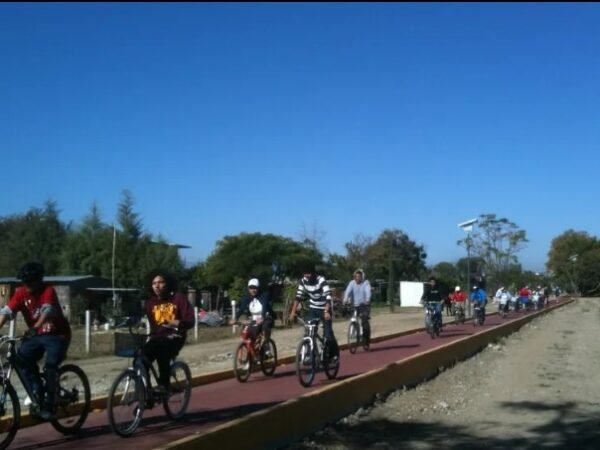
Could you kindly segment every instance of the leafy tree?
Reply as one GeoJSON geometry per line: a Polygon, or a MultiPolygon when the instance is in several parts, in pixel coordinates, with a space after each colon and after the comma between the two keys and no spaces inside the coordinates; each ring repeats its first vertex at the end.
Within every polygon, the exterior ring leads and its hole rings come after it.
{"type": "Polygon", "coordinates": [[[504,272],[511,269],[511,265],[518,263],[517,254],[520,250],[524,249],[528,241],[525,231],[521,229],[514,223],[505,218],[497,218],[495,214],[480,214],[477,228],[467,237],[458,241],[458,244],[465,247],[469,246],[473,255],[482,259],[485,263],[485,269],[493,281],[496,282],[502,278],[504,272]]]}
{"type": "Polygon", "coordinates": [[[562,286],[575,293],[593,293],[598,291],[600,280],[600,243],[596,237],[590,236],[587,232],[577,231],[570,229],[553,239],[546,264],[548,270],[552,272],[555,280],[562,286]]]}
{"type": "Polygon", "coordinates": [[[20,266],[28,261],[38,261],[43,263],[48,274],[57,274],[60,269],[60,255],[68,229],[68,227],[60,221],[58,208],[55,201],[48,200],[45,204],[43,209],[37,208],[30,208],[27,213],[20,215],[14,215],[0,220],[0,245],[2,249],[0,253],[0,272],[9,276],[14,276],[20,266]]]}
{"type": "Polygon", "coordinates": [[[204,270],[204,275],[208,284],[222,287],[226,289],[232,285],[236,277],[240,277],[246,280],[253,277],[258,278],[263,285],[272,279],[274,266],[279,266],[284,273],[296,278],[301,270],[301,264],[308,259],[318,264],[323,262],[322,255],[316,250],[291,239],[271,234],[251,233],[242,233],[235,236],[226,236],[218,242],[214,251],[206,260],[204,270]]]}

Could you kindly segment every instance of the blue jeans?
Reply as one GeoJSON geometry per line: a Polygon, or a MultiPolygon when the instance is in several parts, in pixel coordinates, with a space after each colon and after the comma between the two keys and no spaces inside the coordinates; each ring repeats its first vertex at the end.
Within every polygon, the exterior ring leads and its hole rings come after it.
{"type": "Polygon", "coordinates": [[[327,343],[329,344],[332,356],[339,356],[339,350],[338,345],[334,334],[331,320],[324,320],[324,310],[317,309],[308,307],[307,320],[315,319],[319,319],[323,325],[323,335],[327,343]]]}
{"type": "Polygon", "coordinates": [[[27,381],[38,398],[39,403],[44,406],[52,409],[54,405],[58,381],[58,370],[59,366],[65,358],[70,342],[62,337],[51,335],[37,335],[22,342],[18,355],[23,363],[23,373],[27,381]],[[46,375],[46,398],[44,403],[43,399],[43,393],[41,389],[38,363],[46,353],[44,367],[46,375]]]}

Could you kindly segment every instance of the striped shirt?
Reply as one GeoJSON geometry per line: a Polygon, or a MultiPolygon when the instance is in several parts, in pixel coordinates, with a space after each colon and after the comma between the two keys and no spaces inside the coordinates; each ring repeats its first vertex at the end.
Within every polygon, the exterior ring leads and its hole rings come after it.
{"type": "Polygon", "coordinates": [[[331,301],[331,291],[324,276],[318,276],[315,282],[311,282],[304,278],[301,279],[296,294],[296,299],[300,301],[309,300],[309,308],[324,310],[327,303],[331,301]]]}

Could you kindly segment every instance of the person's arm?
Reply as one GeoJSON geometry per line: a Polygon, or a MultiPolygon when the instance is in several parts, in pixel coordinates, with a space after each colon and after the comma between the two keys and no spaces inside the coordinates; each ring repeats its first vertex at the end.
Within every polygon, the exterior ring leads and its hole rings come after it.
{"type": "Polygon", "coordinates": [[[354,280],[351,280],[348,284],[345,290],[344,295],[343,303],[349,303],[349,298],[352,291],[353,283],[354,285],[354,280]]]}
{"type": "Polygon", "coordinates": [[[366,304],[369,305],[370,305],[371,299],[371,288],[370,284],[368,280],[366,280],[364,281],[365,285],[365,290],[366,304]]]}
{"type": "Polygon", "coordinates": [[[56,308],[60,308],[56,292],[51,286],[46,286],[40,297],[40,315],[31,328],[38,329],[41,327],[53,317],[57,314],[56,308]]]}
{"type": "Polygon", "coordinates": [[[332,300],[331,290],[326,281],[324,280],[322,288],[323,290],[323,295],[325,296],[326,300],[325,306],[324,315],[325,320],[330,320],[332,316],[332,306],[333,298],[332,300]]]}
{"type": "Polygon", "coordinates": [[[174,299],[177,303],[179,319],[172,320],[174,326],[178,327],[180,329],[187,330],[193,327],[195,322],[193,310],[189,302],[183,295],[179,294],[174,299]]]}

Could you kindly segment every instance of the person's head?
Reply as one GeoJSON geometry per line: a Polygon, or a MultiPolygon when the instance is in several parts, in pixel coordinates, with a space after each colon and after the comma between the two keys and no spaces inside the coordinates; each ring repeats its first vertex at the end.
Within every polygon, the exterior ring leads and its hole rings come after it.
{"type": "Polygon", "coordinates": [[[505,292],[507,291],[506,287],[502,286],[504,287],[501,287],[501,289],[504,293],[505,292]]]}
{"type": "Polygon", "coordinates": [[[473,291],[477,290],[477,285],[473,285],[472,289],[473,291]]]}
{"type": "Polygon", "coordinates": [[[456,286],[455,288],[455,292],[459,292],[461,290],[460,286],[456,286]]]}
{"type": "Polygon", "coordinates": [[[357,269],[354,273],[354,279],[356,283],[361,284],[364,279],[364,271],[361,269],[357,269]]]}
{"type": "Polygon", "coordinates": [[[316,271],[315,264],[311,262],[307,262],[303,264],[302,268],[302,272],[303,278],[307,279],[308,280],[313,279],[316,275],[316,271]]]}
{"type": "Polygon", "coordinates": [[[435,277],[433,276],[431,276],[429,280],[429,282],[432,287],[436,286],[437,281],[435,277]]]}
{"type": "Polygon", "coordinates": [[[259,290],[260,284],[258,279],[254,278],[253,278],[248,281],[248,291],[250,295],[255,296],[257,295],[259,290]]]}
{"type": "Polygon", "coordinates": [[[175,279],[172,274],[167,271],[163,269],[156,269],[149,273],[148,277],[150,290],[152,294],[161,299],[164,299],[169,297],[173,294],[176,289],[176,283],[175,279]]]}
{"type": "Polygon", "coordinates": [[[38,290],[43,284],[44,270],[44,265],[38,262],[28,262],[21,267],[18,272],[16,278],[20,279],[24,284],[29,292],[34,292],[38,290]]]}

